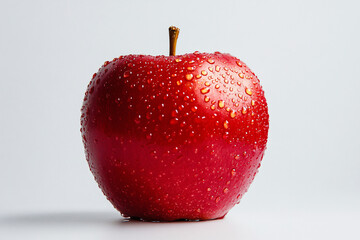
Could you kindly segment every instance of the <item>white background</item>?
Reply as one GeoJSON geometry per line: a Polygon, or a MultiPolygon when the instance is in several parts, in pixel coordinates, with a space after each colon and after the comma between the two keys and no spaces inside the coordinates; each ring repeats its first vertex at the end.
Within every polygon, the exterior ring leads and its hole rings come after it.
{"type": "Polygon", "coordinates": [[[226,236],[243,239],[359,239],[360,205],[360,154],[360,113],[360,18],[358,1],[264,1],[119,1],[0,1],[0,239],[118,239],[122,237],[159,239],[218,239],[226,236]],[[89,170],[84,156],[80,133],[80,110],[85,89],[92,75],[104,62],[120,55],[139,54],[168,55],[168,36],[167,29],[171,24],[181,28],[177,51],[178,55],[193,52],[228,52],[246,62],[258,76],[264,88],[269,105],[270,127],[268,146],[260,172],[240,204],[233,208],[224,220],[193,223],[145,223],[124,221],[100,192],[89,170]]]}

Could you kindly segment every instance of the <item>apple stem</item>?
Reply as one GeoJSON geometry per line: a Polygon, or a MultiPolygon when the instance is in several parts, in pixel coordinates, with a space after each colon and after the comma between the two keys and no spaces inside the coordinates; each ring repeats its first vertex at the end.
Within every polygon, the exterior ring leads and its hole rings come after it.
{"type": "Polygon", "coordinates": [[[170,48],[169,55],[171,56],[175,56],[176,54],[176,46],[178,37],[180,30],[180,29],[174,26],[170,26],[169,29],[170,48]]]}

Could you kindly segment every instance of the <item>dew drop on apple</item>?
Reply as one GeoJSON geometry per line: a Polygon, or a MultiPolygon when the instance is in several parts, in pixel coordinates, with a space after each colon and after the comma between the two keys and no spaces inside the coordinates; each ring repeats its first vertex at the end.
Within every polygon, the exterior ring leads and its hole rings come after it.
{"type": "Polygon", "coordinates": [[[90,94],[94,92],[94,86],[92,86],[89,91],[90,94]]]}
{"type": "Polygon", "coordinates": [[[146,119],[150,120],[153,114],[152,112],[147,112],[146,115],[146,119]]]}
{"type": "Polygon", "coordinates": [[[236,169],[234,167],[231,171],[231,175],[233,178],[236,174],[236,169]]]}
{"type": "Polygon", "coordinates": [[[219,100],[218,104],[219,108],[224,108],[225,104],[223,100],[219,100]]]}
{"type": "Polygon", "coordinates": [[[220,200],[220,197],[218,197],[220,196],[216,197],[215,201],[217,204],[220,200]]]}
{"type": "Polygon", "coordinates": [[[186,80],[190,81],[191,80],[192,80],[194,76],[192,75],[194,74],[186,74],[185,76],[186,80]]]}
{"type": "Polygon", "coordinates": [[[224,188],[223,191],[225,194],[228,193],[229,189],[228,188],[224,188]]]}
{"type": "Polygon", "coordinates": [[[214,64],[216,62],[212,59],[207,59],[207,62],[211,64],[214,64]]]}
{"type": "Polygon", "coordinates": [[[236,61],[236,64],[240,67],[242,67],[242,63],[241,65],[240,61],[236,61]]]}
{"type": "Polygon", "coordinates": [[[247,88],[246,87],[245,91],[247,94],[251,96],[252,94],[252,93],[251,89],[247,88]]]}
{"type": "Polygon", "coordinates": [[[123,77],[126,78],[130,76],[131,74],[132,73],[128,70],[124,72],[123,77]]]}
{"type": "Polygon", "coordinates": [[[152,133],[148,133],[147,135],[146,133],[146,137],[149,141],[152,137],[154,135],[152,133]]]}
{"type": "Polygon", "coordinates": [[[172,117],[176,117],[178,113],[178,110],[176,109],[172,111],[171,114],[172,117]]]}
{"type": "Polygon", "coordinates": [[[223,125],[225,129],[228,129],[229,127],[229,122],[226,120],[225,120],[223,125]]]}
{"type": "Polygon", "coordinates": [[[179,118],[173,118],[170,120],[170,124],[173,125],[177,124],[179,120],[177,119],[179,118]]]}
{"type": "Polygon", "coordinates": [[[141,120],[141,115],[138,115],[134,120],[134,121],[136,124],[140,124],[141,120]]]}
{"type": "Polygon", "coordinates": [[[202,70],[201,73],[204,77],[205,76],[208,74],[206,70],[202,70]]]}
{"type": "Polygon", "coordinates": [[[200,90],[200,91],[202,94],[206,94],[210,92],[210,88],[209,87],[205,87],[200,90]]]}
{"type": "Polygon", "coordinates": [[[242,111],[241,109],[242,114],[246,114],[247,112],[247,111],[246,107],[242,107],[242,111]]]}

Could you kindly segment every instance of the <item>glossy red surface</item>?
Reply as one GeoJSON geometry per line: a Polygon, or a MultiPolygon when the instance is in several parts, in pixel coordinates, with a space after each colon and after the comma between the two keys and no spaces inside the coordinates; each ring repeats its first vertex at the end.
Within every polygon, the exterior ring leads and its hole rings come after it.
{"type": "Polygon", "coordinates": [[[250,69],[240,60],[230,55],[217,53],[213,54],[197,53],[175,56],[154,56],[130,55],[117,58],[110,62],[106,62],[94,76],[87,88],[82,109],[81,122],[81,129],[87,161],[94,176],[100,187],[111,203],[124,215],[147,220],[170,221],[179,219],[200,220],[213,219],[223,217],[240,199],[247,190],[259,168],[267,143],[269,117],[266,100],[258,79],[250,69]]]}

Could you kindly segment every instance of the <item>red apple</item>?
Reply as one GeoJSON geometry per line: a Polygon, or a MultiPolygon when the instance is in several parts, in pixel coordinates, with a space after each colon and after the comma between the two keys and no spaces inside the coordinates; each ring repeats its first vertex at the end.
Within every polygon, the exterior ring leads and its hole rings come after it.
{"type": "MultiPolygon", "coordinates": [[[[174,55],[176,41],[171,43],[171,56],[126,55],[106,62],[93,77],[86,90],[81,117],[81,129],[86,156],[90,169],[103,192],[116,209],[124,215],[138,219],[156,221],[170,221],[182,219],[193,220],[204,220],[222,218],[240,199],[247,190],[259,168],[266,147],[269,123],[268,109],[264,93],[257,77],[242,61],[228,54],[216,53],[199,53],[174,55]]],[[[177,33],[175,28],[170,28],[170,33],[177,33]]]]}

